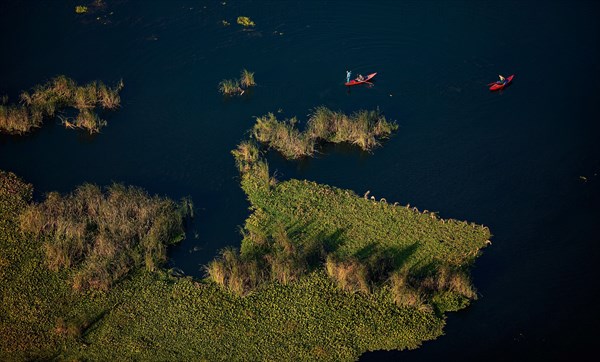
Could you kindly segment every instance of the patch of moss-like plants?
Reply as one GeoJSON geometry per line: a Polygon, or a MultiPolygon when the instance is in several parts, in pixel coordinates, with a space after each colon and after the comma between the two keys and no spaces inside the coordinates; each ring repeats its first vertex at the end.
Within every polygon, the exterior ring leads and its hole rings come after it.
{"type": "Polygon", "coordinates": [[[310,115],[304,131],[300,131],[297,127],[298,122],[296,118],[279,121],[273,113],[256,118],[256,122],[252,130],[252,134],[255,139],[269,147],[275,149],[288,159],[296,159],[314,155],[318,143],[336,143],[345,142],[359,146],[362,150],[369,151],[380,145],[380,139],[388,138],[398,127],[396,123],[388,121],[379,110],[369,111],[363,110],[356,112],[349,116],[340,112],[333,111],[323,106],[314,109],[310,115]]]}
{"type": "Polygon", "coordinates": [[[219,90],[221,94],[228,95],[242,95],[247,89],[256,85],[254,78],[254,72],[251,72],[243,68],[240,75],[240,79],[228,79],[222,80],[219,84],[219,90]]]}
{"type": "Polygon", "coordinates": [[[0,132],[11,134],[24,134],[29,132],[34,128],[40,127],[45,119],[59,116],[64,126],[68,128],[76,128],[83,129],[91,133],[98,133],[107,123],[98,116],[96,109],[113,110],[118,108],[121,102],[119,93],[123,87],[122,81],[112,88],[99,81],[93,82],[80,86],[73,80],[64,76],[59,76],[44,84],[35,86],[32,90],[23,92],[20,97],[21,101],[19,104],[8,105],[5,97],[0,105],[0,132]],[[70,108],[78,110],[78,115],[73,118],[61,116],[60,111],[70,108]]]}

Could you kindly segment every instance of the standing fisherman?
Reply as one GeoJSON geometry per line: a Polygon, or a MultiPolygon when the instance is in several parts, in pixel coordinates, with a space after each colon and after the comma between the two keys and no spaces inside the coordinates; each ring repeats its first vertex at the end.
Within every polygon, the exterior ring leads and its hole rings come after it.
{"type": "Polygon", "coordinates": [[[347,83],[351,81],[350,80],[352,72],[348,70],[346,72],[346,79],[347,79],[346,81],[347,83]]]}

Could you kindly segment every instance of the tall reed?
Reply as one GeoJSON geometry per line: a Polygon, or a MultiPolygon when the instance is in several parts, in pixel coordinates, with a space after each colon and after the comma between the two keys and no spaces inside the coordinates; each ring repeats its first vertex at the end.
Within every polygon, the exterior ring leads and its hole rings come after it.
{"type": "Polygon", "coordinates": [[[226,80],[222,80],[219,84],[219,90],[222,94],[226,95],[230,95],[238,93],[241,93],[242,89],[241,89],[239,81],[235,79],[224,79],[226,80]]]}
{"type": "Polygon", "coordinates": [[[322,106],[317,108],[310,114],[305,131],[301,131],[295,126],[299,123],[296,118],[281,121],[272,113],[256,118],[256,122],[252,130],[253,137],[258,141],[278,151],[288,159],[296,159],[313,155],[317,144],[321,142],[330,142],[334,143],[347,142],[358,146],[365,151],[369,151],[380,144],[380,139],[388,138],[398,127],[394,122],[388,122],[379,110],[371,111],[361,110],[348,116],[340,112],[336,112],[322,106]]]}
{"type": "Polygon", "coordinates": [[[244,68],[241,72],[240,79],[240,84],[243,88],[247,88],[256,85],[254,78],[254,72],[251,72],[245,69],[244,68]]]}
{"type": "Polygon", "coordinates": [[[57,193],[50,193],[43,202],[29,206],[21,216],[20,221],[22,230],[45,237],[44,248],[48,267],[52,270],[57,271],[62,269],[73,270],[73,287],[78,290],[97,289],[106,290],[116,281],[134,269],[143,267],[151,272],[166,260],[166,246],[182,239],[184,235],[182,222],[184,217],[179,206],[169,199],[149,195],[142,189],[115,184],[111,185],[104,191],[95,185],[85,184],[76,189],[73,193],[63,196],[57,193]]]}
{"type": "Polygon", "coordinates": [[[233,95],[235,94],[242,95],[247,88],[252,87],[256,85],[254,77],[254,72],[251,72],[243,68],[240,74],[240,79],[225,79],[220,82],[218,87],[220,92],[225,95],[233,95]]]}
{"type": "Polygon", "coordinates": [[[120,98],[119,93],[123,87],[122,79],[114,88],[107,87],[104,83],[95,81],[79,87],[74,80],[62,75],[52,79],[46,83],[34,86],[32,90],[22,92],[20,96],[22,105],[7,106],[5,99],[0,107],[0,132],[15,134],[21,134],[29,132],[33,128],[41,126],[43,119],[55,117],[57,113],[66,108],[74,108],[80,111],[76,122],[62,122],[65,126],[85,129],[91,133],[96,133],[106,125],[106,121],[101,121],[94,110],[100,108],[112,110],[118,108],[120,104],[120,98]]]}
{"type": "Polygon", "coordinates": [[[357,259],[351,258],[344,260],[339,260],[331,254],[326,258],[325,267],[327,273],[336,283],[341,289],[348,291],[367,293],[370,291],[368,279],[368,272],[366,266],[359,262],[357,259]]]}

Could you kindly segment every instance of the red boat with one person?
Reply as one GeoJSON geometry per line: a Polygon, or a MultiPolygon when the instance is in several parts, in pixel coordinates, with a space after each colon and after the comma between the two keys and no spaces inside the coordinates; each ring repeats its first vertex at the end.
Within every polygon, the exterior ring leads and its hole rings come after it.
{"type": "Polygon", "coordinates": [[[495,91],[503,89],[511,83],[515,75],[514,74],[510,76],[505,78],[504,77],[504,81],[501,80],[493,83],[488,84],[490,92],[491,91],[495,91]]]}
{"type": "Polygon", "coordinates": [[[369,81],[378,73],[374,72],[376,73],[372,73],[361,79],[360,78],[359,80],[360,76],[350,81],[345,83],[346,86],[350,86],[362,84],[366,83],[369,84],[373,84],[369,81]]]}

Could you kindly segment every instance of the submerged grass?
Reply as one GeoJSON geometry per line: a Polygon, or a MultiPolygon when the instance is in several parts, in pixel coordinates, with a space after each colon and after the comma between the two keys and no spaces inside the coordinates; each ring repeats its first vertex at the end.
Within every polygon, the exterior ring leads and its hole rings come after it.
{"type": "Polygon", "coordinates": [[[323,106],[319,106],[311,113],[304,131],[300,131],[296,126],[298,122],[295,118],[279,121],[272,112],[264,116],[256,118],[256,122],[252,130],[253,137],[260,142],[278,151],[288,159],[296,159],[313,155],[317,144],[325,142],[334,143],[347,142],[358,146],[365,151],[370,151],[380,145],[380,139],[388,138],[398,127],[396,123],[387,121],[385,117],[379,110],[370,111],[362,110],[349,116],[339,112],[333,111],[323,106]]]}
{"type": "Polygon", "coordinates": [[[105,121],[101,120],[95,112],[97,108],[113,110],[120,106],[120,98],[119,93],[123,87],[122,80],[113,88],[108,87],[104,83],[95,81],[79,87],[75,81],[64,76],[58,76],[44,84],[35,86],[32,90],[23,92],[20,96],[21,104],[17,105],[6,105],[4,101],[0,108],[0,132],[12,134],[24,134],[42,125],[43,119],[55,117],[57,113],[66,108],[74,108],[78,110],[79,114],[74,121],[62,122],[67,127],[84,129],[91,133],[98,133],[102,127],[106,125],[105,121]]]}

